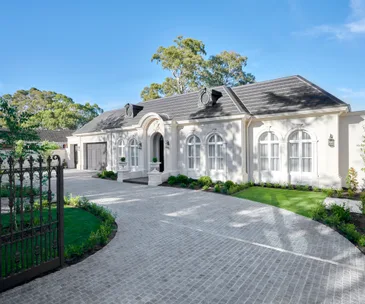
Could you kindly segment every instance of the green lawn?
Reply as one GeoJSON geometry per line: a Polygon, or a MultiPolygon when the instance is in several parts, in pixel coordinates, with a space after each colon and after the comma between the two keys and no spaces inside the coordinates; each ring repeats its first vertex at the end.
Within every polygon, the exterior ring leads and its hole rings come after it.
{"type": "Polygon", "coordinates": [[[326,195],[322,192],[302,191],[282,189],[278,189],[261,187],[252,187],[237,193],[233,195],[233,196],[263,203],[282,208],[307,217],[311,217],[310,213],[312,208],[325,199],[326,195]]]}
{"type": "MultiPolygon", "coordinates": [[[[82,209],[66,206],[64,207],[64,242],[65,248],[70,245],[80,245],[87,240],[92,232],[97,230],[101,224],[101,220],[92,214],[82,209]]],[[[14,253],[21,250],[21,240],[18,244],[14,244],[11,249],[7,245],[7,255],[4,247],[2,251],[3,276],[5,271],[5,256],[7,256],[8,262],[8,271],[10,267],[11,259],[10,251],[12,252],[14,258],[14,253]]],[[[23,248],[25,255],[25,267],[29,264],[31,252],[31,244],[29,238],[28,241],[23,243],[23,248]]],[[[9,214],[2,214],[1,217],[3,226],[5,227],[9,224],[9,214]]],[[[43,246],[49,248],[49,236],[47,233],[42,239],[43,246]]],[[[48,214],[48,210],[43,210],[43,215],[44,221],[47,221],[48,214]]],[[[41,238],[33,238],[33,244],[39,244],[41,238]]],[[[56,209],[52,209],[52,218],[56,218],[56,209]]],[[[39,218],[39,211],[35,211],[34,216],[35,218],[39,218]]],[[[30,215],[26,214],[24,218],[29,221],[30,215]]],[[[44,252],[44,257],[48,256],[49,258],[50,253],[44,252]]],[[[19,264],[17,269],[21,269],[21,265],[19,264]]],[[[19,214],[16,218],[20,219],[19,214]]]]}

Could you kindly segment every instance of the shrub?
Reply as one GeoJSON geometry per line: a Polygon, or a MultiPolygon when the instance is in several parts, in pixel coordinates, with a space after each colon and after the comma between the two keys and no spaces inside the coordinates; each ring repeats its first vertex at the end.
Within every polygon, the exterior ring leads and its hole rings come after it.
{"type": "Polygon", "coordinates": [[[176,179],[177,183],[181,183],[180,184],[182,183],[187,184],[188,182],[188,177],[184,175],[180,174],[179,174],[176,179]]]}
{"type": "Polygon", "coordinates": [[[214,187],[214,192],[218,192],[217,193],[221,192],[221,188],[220,184],[216,184],[214,187]]]}
{"type": "Polygon", "coordinates": [[[205,191],[209,189],[209,186],[208,185],[204,185],[202,188],[203,191],[205,191]]]}
{"type": "Polygon", "coordinates": [[[266,187],[271,188],[273,188],[273,184],[268,182],[267,184],[266,182],[266,187]]]}
{"type": "Polygon", "coordinates": [[[309,191],[310,189],[308,185],[297,185],[296,188],[297,190],[304,191],[309,191]]]}
{"type": "Polygon", "coordinates": [[[287,187],[287,185],[285,183],[281,185],[281,189],[286,189],[287,187]]]}
{"type": "Polygon", "coordinates": [[[157,163],[158,161],[157,157],[153,157],[152,160],[153,163],[157,163]]]}
{"type": "Polygon", "coordinates": [[[121,162],[125,162],[126,160],[126,158],[125,157],[121,157],[120,160],[121,162]]]}
{"type": "Polygon", "coordinates": [[[255,186],[255,183],[253,181],[249,181],[251,182],[248,182],[249,186],[251,187],[255,186]]]}
{"type": "Polygon", "coordinates": [[[288,189],[290,190],[294,190],[294,185],[290,184],[288,184],[288,189]]]}
{"type": "Polygon", "coordinates": [[[276,188],[281,188],[281,185],[279,183],[275,183],[274,186],[276,188]]]}
{"type": "Polygon", "coordinates": [[[235,183],[233,181],[229,180],[227,180],[224,184],[224,186],[228,189],[235,185],[235,183]]]}
{"type": "Polygon", "coordinates": [[[352,189],[348,189],[348,196],[349,198],[353,198],[355,194],[353,190],[352,189]]]}
{"type": "Polygon", "coordinates": [[[330,188],[324,188],[326,189],[322,189],[323,194],[324,193],[329,197],[333,197],[335,193],[335,190],[334,190],[330,188]]]}
{"type": "Polygon", "coordinates": [[[259,186],[260,184],[260,187],[265,187],[265,183],[264,182],[260,182],[259,186]]]}
{"type": "Polygon", "coordinates": [[[343,196],[343,191],[344,193],[343,189],[338,189],[336,190],[337,196],[338,198],[342,198],[343,196]]]}
{"type": "Polygon", "coordinates": [[[117,174],[115,172],[111,171],[103,170],[101,173],[97,174],[98,177],[103,179],[107,178],[115,180],[117,179],[117,174]]]}
{"type": "Polygon", "coordinates": [[[182,188],[186,188],[187,186],[188,185],[184,183],[180,183],[180,185],[182,188]]]}
{"type": "Polygon", "coordinates": [[[346,177],[346,184],[348,188],[354,191],[356,191],[359,185],[357,177],[358,175],[357,171],[352,167],[350,169],[349,167],[348,173],[346,177]]]}
{"type": "Polygon", "coordinates": [[[359,207],[363,215],[365,215],[365,191],[361,193],[360,196],[360,202],[361,200],[359,207]]]}
{"type": "Polygon", "coordinates": [[[229,195],[231,195],[238,192],[242,190],[240,186],[241,185],[234,185],[230,187],[227,192],[228,192],[229,195]]]}
{"type": "Polygon", "coordinates": [[[349,240],[354,242],[356,243],[360,240],[361,236],[361,235],[356,229],[355,225],[353,224],[346,223],[339,226],[340,231],[345,234],[345,235],[349,240]]]}
{"type": "Polygon", "coordinates": [[[228,193],[228,190],[226,186],[223,186],[221,189],[221,193],[226,194],[228,193]]]}
{"type": "Polygon", "coordinates": [[[198,181],[199,185],[203,186],[201,187],[205,186],[209,186],[208,187],[212,185],[212,181],[210,177],[208,176],[203,176],[199,178],[198,181]]]}
{"type": "Polygon", "coordinates": [[[191,184],[192,182],[196,182],[194,179],[190,178],[189,179],[188,177],[187,184],[191,184]]]}
{"type": "Polygon", "coordinates": [[[332,214],[332,215],[325,218],[324,221],[326,224],[332,227],[337,227],[339,226],[341,222],[340,217],[336,214],[332,214]]]}
{"type": "Polygon", "coordinates": [[[341,206],[334,204],[330,207],[331,212],[333,215],[337,215],[340,221],[343,222],[349,222],[351,219],[350,209],[348,207],[347,209],[344,203],[342,206],[341,206]]]}
{"type": "Polygon", "coordinates": [[[170,176],[167,181],[167,182],[169,185],[173,185],[177,183],[177,179],[176,176],[170,176]]]}
{"type": "Polygon", "coordinates": [[[189,186],[190,189],[195,189],[199,186],[197,182],[194,181],[190,183],[189,186]]]}
{"type": "Polygon", "coordinates": [[[365,235],[362,235],[358,241],[358,245],[362,247],[365,247],[365,235]]]}
{"type": "Polygon", "coordinates": [[[312,219],[317,220],[324,220],[327,216],[327,212],[324,204],[322,203],[319,204],[311,210],[312,218],[312,219]]]}
{"type": "Polygon", "coordinates": [[[314,192],[321,192],[321,189],[318,187],[314,187],[312,188],[314,192]]]}

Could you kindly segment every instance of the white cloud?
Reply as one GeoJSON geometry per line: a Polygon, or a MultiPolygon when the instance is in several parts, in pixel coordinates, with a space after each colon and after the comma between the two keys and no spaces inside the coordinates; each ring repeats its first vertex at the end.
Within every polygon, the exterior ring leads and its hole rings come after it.
{"type": "Polygon", "coordinates": [[[364,98],[365,100],[365,89],[359,90],[354,90],[350,88],[339,88],[338,90],[342,96],[340,97],[345,98],[351,99],[364,98]]]}
{"type": "Polygon", "coordinates": [[[365,0],[350,0],[350,6],[351,12],[348,17],[348,21],[345,21],[341,24],[334,25],[328,24],[319,25],[312,28],[301,33],[301,34],[313,36],[318,36],[327,35],[331,38],[336,38],[340,40],[352,38],[356,36],[365,34],[365,0]]]}

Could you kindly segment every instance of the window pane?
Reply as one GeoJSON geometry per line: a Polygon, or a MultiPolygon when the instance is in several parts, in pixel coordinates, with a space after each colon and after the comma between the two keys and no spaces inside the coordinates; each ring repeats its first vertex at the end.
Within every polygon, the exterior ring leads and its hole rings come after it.
{"type": "Polygon", "coordinates": [[[200,143],[201,142],[199,138],[196,136],[195,137],[195,141],[196,143],[200,143]]]}
{"type": "Polygon", "coordinates": [[[290,148],[288,149],[290,149],[289,153],[290,157],[299,157],[299,144],[297,143],[290,143],[290,148]]]}
{"type": "Polygon", "coordinates": [[[272,153],[271,157],[275,157],[278,158],[279,156],[279,144],[272,144],[271,147],[271,155],[272,153]]]}
{"type": "Polygon", "coordinates": [[[200,157],[200,145],[196,145],[196,151],[195,149],[196,153],[196,157],[200,157]]]}
{"type": "Polygon", "coordinates": [[[200,167],[200,158],[196,158],[195,162],[196,168],[197,169],[201,168],[200,167]]]}
{"type": "Polygon", "coordinates": [[[279,159],[277,158],[272,158],[271,161],[271,170],[274,171],[279,171],[279,159]]]}
{"type": "Polygon", "coordinates": [[[193,156],[193,152],[194,146],[188,146],[188,156],[191,157],[193,156]]]}
{"type": "Polygon", "coordinates": [[[302,134],[302,139],[309,140],[311,139],[310,135],[306,132],[303,131],[302,134]]]}
{"type": "Polygon", "coordinates": [[[211,157],[215,157],[215,145],[209,145],[209,154],[207,154],[211,157]]]}
{"type": "Polygon", "coordinates": [[[217,157],[221,157],[222,155],[222,150],[223,146],[221,144],[217,144],[217,157]]]}
{"type": "Polygon", "coordinates": [[[302,159],[302,163],[303,169],[302,167],[303,172],[311,172],[312,170],[312,159],[310,158],[306,158],[302,159]]]}
{"type": "Polygon", "coordinates": [[[262,134],[260,138],[260,141],[268,141],[269,139],[269,134],[270,133],[266,132],[262,134]]]}
{"type": "Polygon", "coordinates": [[[312,157],[312,144],[310,143],[303,143],[302,146],[302,155],[303,153],[302,157],[312,157]]]}
{"type": "Polygon", "coordinates": [[[278,137],[273,133],[271,133],[271,140],[274,141],[278,141],[278,137]]]}
{"type": "Polygon", "coordinates": [[[269,159],[267,158],[261,158],[261,170],[268,170],[269,168],[269,159]]]}
{"type": "Polygon", "coordinates": [[[290,159],[290,171],[297,172],[299,171],[299,159],[297,158],[292,158],[294,159],[290,159]]]}
{"type": "Polygon", "coordinates": [[[215,168],[215,159],[213,158],[209,158],[209,168],[214,170],[215,168]]]}
{"type": "Polygon", "coordinates": [[[189,168],[192,169],[194,168],[194,159],[193,158],[189,158],[189,168]]]}
{"type": "Polygon", "coordinates": [[[219,170],[223,170],[223,158],[218,158],[218,168],[219,170]]]}
{"type": "Polygon", "coordinates": [[[268,157],[268,144],[260,144],[260,157],[268,157]]]}
{"type": "Polygon", "coordinates": [[[223,142],[223,140],[221,136],[217,135],[216,134],[217,138],[217,142],[223,142]]]}
{"type": "Polygon", "coordinates": [[[214,135],[210,137],[209,142],[215,142],[215,135],[214,135]]]}
{"type": "Polygon", "coordinates": [[[299,140],[299,131],[297,131],[291,134],[289,139],[292,140],[299,140]]]}

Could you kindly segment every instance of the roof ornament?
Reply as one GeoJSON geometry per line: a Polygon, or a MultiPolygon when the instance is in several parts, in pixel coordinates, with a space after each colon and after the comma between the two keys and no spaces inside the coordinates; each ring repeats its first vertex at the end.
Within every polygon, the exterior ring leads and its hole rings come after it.
{"type": "Polygon", "coordinates": [[[207,107],[215,105],[217,101],[221,96],[222,98],[222,93],[219,91],[212,89],[206,88],[204,88],[199,91],[199,96],[198,107],[207,107]]]}

